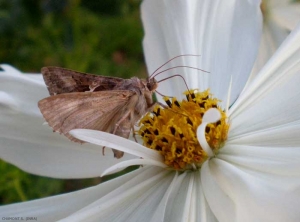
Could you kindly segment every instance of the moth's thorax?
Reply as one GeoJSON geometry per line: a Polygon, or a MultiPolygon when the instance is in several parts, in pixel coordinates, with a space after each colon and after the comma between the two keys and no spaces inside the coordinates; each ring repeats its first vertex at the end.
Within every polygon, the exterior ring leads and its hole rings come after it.
{"type": "Polygon", "coordinates": [[[116,86],[115,85],[115,89],[122,90],[128,90],[133,91],[139,95],[144,94],[150,91],[147,86],[148,86],[148,82],[146,80],[140,79],[136,77],[133,77],[129,79],[126,79],[120,84],[116,86]]]}
{"type": "Polygon", "coordinates": [[[132,86],[136,87],[143,90],[145,89],[146,84],[144,80],[137,77],[133,77],[130,79],[132,83],[132,86]]]}

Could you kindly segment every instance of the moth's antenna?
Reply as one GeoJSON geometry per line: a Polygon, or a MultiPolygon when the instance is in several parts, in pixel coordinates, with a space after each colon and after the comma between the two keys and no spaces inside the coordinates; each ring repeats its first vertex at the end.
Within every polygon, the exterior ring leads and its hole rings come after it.
{"type": "Polygon", "coordinates": [[[155,70],[149,77],[150,78],[160,69],[167,64],[173,60],[180,57],[189,56],[194,56],[198,57],[201,55],[186,54],[182,55],[179,55],[172,58],[162,65],[155,70]]]}
{"type": "MultiPolygon", "coordinates": [[[[165,97],[167,96],[163,94],[156,90],[155,91],[156,93],[163,97],[165,97]]],[[[172,96],[168,96],[166,97],[173,98],[173,96],[172,96]]]]}
{"type": "Polygon", "coordinates": [[[183,79],[181,80],[183,80],[188,91],[190,94],[190,89],[189,89],[187,84],[184,78],[182,78],[184,77],[178,74],[176,74],[165,78],[158,81],[157,83],[159,83],[163,81],[174,77],[179,77],[183,79]]]}
{"type": "Polygon", "coordinates": [[[157,73],[153,76],[151,77],[153,78],[158,75],[166,71],[177,68],[188,68],[197,70],[207,73],[211,73],[209,72],[199,68],[188,66],[174,66],[176,67],[172,67],[164,70],[157,73]]]}

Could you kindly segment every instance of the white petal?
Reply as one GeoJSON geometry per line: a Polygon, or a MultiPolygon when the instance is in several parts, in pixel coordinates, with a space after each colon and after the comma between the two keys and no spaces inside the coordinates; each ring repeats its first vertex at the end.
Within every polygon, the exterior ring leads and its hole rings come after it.
{"type": "Polygon", "coordinates": [[[8,94],[8,93],[0,91],[0,105],[10,107],[8,108],[14,109],[18,109],[18,103],[13,96],[8,94]]]}
{"type": "Polygon", "coordinates": [[[247,83],[251,82],[253,79],[267,62],[279,47],[280,45],[288,35],[289,34],[287,30],[283,29],[276,23],[272,20],[267,20],[263,25],[263,33],[262,33],[260,45],[258,54],[250,76],[247,83]]]}
{"type": "MultiPolygon", "coordinates": [[[[234,165],[253,170],[269,174],[273,174],[278,176],[282,176],[282,178],[289,177],[291,181],[294,178],[300,179],[300,160],[300,148],[290,147],[268,147],[258,146],[238,145],[229,143],[223,148],[222,148],[218,157],[219,158],[229,162],[234,165]]],[[[291,183],[292,187],[294,185],[291,183]]]]}
{"type": "Polygon", "coordinates": [[[281,0],[278,2],[271,0],[266,4],[267,8],[267,16],[265,19],[263,26],[263,32],[259,49],[259,52],[254,66],[252,72],[251,77],[247,80],[250,81],[254,78],[275,52],[282,42],[288,36],[289,32],[295,28],[297,24],[300,20],[300,4],[291,4],[289,1],[285,2],[281,0]]]}
{"type": "Polygon", "coordinates": [[[210,108],[210,109],[206,111],[203,117],[201,125],[197,128],[197,138],[203,150],[207,153],[208,157],[211,157],[215,155],[207,142],[205,135],[205,131],[206,127],[209,123],[214,123],[218,121],[221,117],[220,111],[218,109],[214,108],[210,108]]]}
{"type": "Polygon", "coordinates": [[[182,182],[182,181],[185,177],[185,175],[183,174],[179,176],[177,171],[176,173],[172,181],[172,182],[166,191],[158,206],[151,219],[151,222],[164,222],[166,215],[166,211],[168,207],[170,208],[170,206],[169,207],[168,202],[170,201],[170,195],[175,192],[173,191],[175,190],[177,191],[179,187],[178,187],[182,182]]]}
{"type": "MultiPolygon", "coordinates": [[[[182,75],[186,80],[190,88],[200,88],[201,91],[211,87],[211,92],[226,103],[226,97],[231,75],[233,79],[232,101],[234,101],[244,85],[251,70],[257,51],[260,39],[261,27],[260,1],[241,1],[237,0],[223,1],[213,1],[209,0],[199,1],[195,0],[191,1],[185,1],[175,0],[171,1],[153,0],[148,0],[143,2],[142,7],[142,17],[145,30],[144,47],[149,74],[172,57],[184,54],[198,54],[202,57],[181,57],[171,62],[168,67],[180,65],[186,65],[200,68],[209,71],[209,74],[189,69],[179,69],[168,71],[156,78],[158,79],[178,73],[182,75]]],[[[179,96],[186,88],[182,80],[179,78],[161,82],[158,89],[162,94],[179,96]],[[180,94],[174,92],[174,88],[180,94]]]]}
{"type": "MultiPolygon", "coordinates": [[[[206,199],[213,213],[219,221],[237,221],[234,219],[235,211],[235,207],[233,202],[228,194],[223,189],[223,181],[216,181],[216,180],[212,166],[210,166],[214,163],[211,161],[207,161],[202,165],[201,172],[201,183],[203,187],[203,192],[206,199]]],[[[227,174],[226,172],[225,175],[227,174]]]]}
{"type": "MultiPolygon", "coordinates": [[[[238,165],[231,163],[231,159],[222,160],[216,158],[208,162],[210,164],[204,164],[201,177],[203,184],[204,193],[211,208],[219,221],[257,221],[258,218],[261,221],[298,221],[300,216],[298,208],[300,201],[300,177],[283,176],[273,173],[264,172],[264,162],[262,162],[260,168],[262,171],[251,168],[238,165]]],[[[252,166],[257,165],[255,162],[252,166]]],[[[266,156],[265,160],[268,160],[266,156]]]]}
{"type": "Polygon", "coordinates": [[[76,129],[71,131],[70,130],[70,134],[75,137],[81,140],[94,144],[103,146],[107,146],[136,156],[139,157],[150,159],[155,160],[153,161],[163,162],[163,158],[157,151],[147,148],[143,146],[138,143],[131,141],[122,137],[118,136],[108,133],[94,130],[80,129],[76,129]]]}
{"type": "Polygon", "coordinates": [[[229,111],[229,115],[232,122],[229,134],[229,138],[240,138],[256,132],[258,133],[262,131],[283,125],[290,124],[295,124],[299,119],[300,105],[299,101],[300,93],[300,89],[299,85],[300,79],[300,26],[299,25],[284,42],[279,49],[253,81],[249,84],[229,111]]]}
{"type": "Polygon", "coordinates": [[[121,170],[127,167],[135,165],[142,165],[140,166],[147,165],[157,166],[165,168],[169,167],[162,162],[158,161],[157,161],[150,159],[133,159],[131,160],[123,161],[114,165],[111,167],[107,169],[102,173],[101,177],[103,177],[105,175],[120,171],[121,170]]]}
{"type": "Polygon", "coordinates": [[[37,200],[3,206],[0,207],[0,213],[1,217],[24,217],[24,221],[26,217],[37,217],[38,221],[56,221],[67,217],[75,212],[77,212],[82,209],[96,201],[106,196],[111,192],[115,192],[115,190],[120,190],[120,188],[131,180],[135,180],[135,177],[139,177],[139,175],[145,177],[150,177],[157,174],[159,172],[153,168],[150,173],[148,168],[140,169],[96,186],[78,191],[70,193],[37,200]]]}
{"type": "Polygon", "coordinates": [[[191,221],[216,221],[203,195],[201,187],[199,171],[178,175],[175,171],[166,170],[159,167],[142,167],[140,169],[94,187],[71,193],[48,198],[0,207],[0,215],[29,216],[35,215],[40,221],[57,221],[55,220],[68,221],[152,221],[176,222],[191,221]]]}
{"type": "MultiPolygon", "coordinates": [[[[9,107],[19,111],[21,111],[29,115],[42,116],[38,108],[37,103],[39,100],[49,96],[49,94],[43,81],[28,77],[20,72],[16,69],[8,65],[1,65],[1,68],[5,71],[0,71],[0,92],[9,95],[15,106],[11,106],[8,104],[9,107]]],[[[1,96],[0,98],[0,104],[5,105],[5,102],[1,101],[1,96]]]]}
{"type": "Polygon", "coordinates": [[[300,131],[300,123],[296,123],[294,124],[290,123],[290,124],[276,126],[271,128],[263,129],[258,131],[250,132],[246,134],[234,136],[231,136],[228,141],[232,144],[249,145],[259,146],[274,147],[299,147],[300,141],[299,133],[300,131]]]}
{"type": "Polygon", "coordinates": [[[266,4],[268,9],[273,10],[275,8],[283,7],[288,5],[289,3],[290,5],[291,0],[268,0],[263,3],[268,3],[266,4]]]}
{"type": "Polygon", "coordinates": [[[175,173],[171,171],[161,170],[163,168],[155,168],[151,167],[143,170],[134,178],[128,181],[121,186],[97,201],[96,201],[67,218],[67,221],[150,221],[153,214],[156,210],[162,198],[172,183],[175,173]]]}
{"type": "Polygon", "coordinates": [[[188,182],[188,187],[186,195],[186,200],[184,208],[185,209],[186,217],[182,217],[182,222],[189,221],[208,221],[212,222],[217,220],[213,214],[207,202],[203,192],[200,176],[200,171],[196,171],[192,174],[189,174],[191,175],[187,178],[186,179],[187,184],[188,182]]]}
{"type": "Polygon", "coordinates": [[[194,187],[195,185],[195,180],[196,174],[190,174],[190,177],[185,179],[188,181],[187,191],[183,210],[183,215],[181,216],[181,220],[182,222],[189,221],[196,221],[196,209],[195,211],[196,199],[195,201],[196,196],[195,195],[196,191],[194,187]]]}
{"type": "Polygon", "coordinates": [[[96,221],[155,221],[156,215],[161,214],[160,221],[172,222],[192,221],[188,219],[194,218],[197,221],[206,221],[206,219],[213,219],[208,221],[216,221],[204,199],[200,186],[200,181],[199,172],[184,174],[177,176],[177,174],[171,171],[162,170],[151,177],[147,175],[140,175],[135,177],[134,182],[132,181],[125,184],[117,191],[113,192],[74,215],[69,220],[75,219],[96,221]],[[193,209],[190,208],[191,204],[196,204],[193,209]],[[163,207],[163,209],[159,209],[159,207],[163,207]],[[198,197],[203,197],[199,199],[198,197]]]}
{"type": "MultiPolygon", "coordinates": [[[[45,85],[42,79],[29,76],[26,74],[22,73],[10,66],[2,65],[4,71],[0,71],[0,155],[1,159],[13,164],[26,171],[35,174],[52,177],[63,178],[84,178],[100,176],[104,169],[113,165],[120,161],[113,158],[113,154],[108,147],[105,151],[106,156],[102,156],[102,147],[84,144],[84,145],[77,144],[70,141],[57,133],[53,133],[51,127],[42,124],[45,122],[37,106],[37,102],[43,98],[49,96],[45,85]]],[[[127,154],[124,159],[133,158],[127,154]]]]}
{"type": "Polygon", "coordinates": [[[29,78],[42,82],[43,84],[44,82],[43,76],[39,73],[26,73],[26,77],[30,77],[29,78]]]}
{"type": "Polygon", "coordinates": [[[196,183],[195,186],[197,203],[196,207],[197,217],[198,218],[202,221],[207,221],[211,222],[218,221],[211,209],[208,203],[203,189],[203,185],[201,179],[201,172],[199,172],[199,174],[196,179],[196,183]]]}
{"type": "Polygon", "coordinates": [[[282,28],[290,30],[290,31],[294,29],[299,22],[300,20],[300,3],[294,3],[281,7],[277,7],[272,10],[272,14],[271,15],[273,20],[279,24],[282,28]]]}
{"type": "Polygon", "coordinates": [[[178,221],[182,222],[189,221],[211,221],[209,222],[217,221],[210,208],[207,202],[203,192],[200,177],[200,171],[195,171],[180,175],[177,182],[174,187],[172,193],[170,194],[170,198],[168,203],[168,207],[165,214],[168,219],[167,221],[178,221]]]}

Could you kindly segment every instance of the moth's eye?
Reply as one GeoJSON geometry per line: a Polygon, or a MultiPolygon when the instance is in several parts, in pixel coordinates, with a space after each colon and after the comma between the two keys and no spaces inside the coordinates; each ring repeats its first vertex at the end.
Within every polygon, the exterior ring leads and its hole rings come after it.
{"type": "Polygon", "coordinates": [[[147,87],[150,91],[152,88],[152,84],[148,83],[147,82],[147,87]]]}

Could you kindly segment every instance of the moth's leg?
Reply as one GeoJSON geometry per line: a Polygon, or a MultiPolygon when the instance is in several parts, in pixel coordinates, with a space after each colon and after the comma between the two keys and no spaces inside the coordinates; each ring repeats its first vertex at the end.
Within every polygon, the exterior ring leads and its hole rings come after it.
{"type": "Polygon", "coordinates": [[[157,105],[159,105],[166,109],[166,108],[170,108],[168,106],[159,102],[156,102],[152,103],[149,107],[148,105],[147,111],[149,112],[153,111],[154,107],[157,105]]]}
{"type": "Polygon", "coordinates": [[[117,129],[122,122],[131,114],[132,110],[128,110],[119,121],[115,124],[115,128],[114,129],[113,134],[115,134],[117,129]]]}
{"type": "Polygon", "coordinates": [[[158,102],[155,102],[164,108],[166,109],[169,108],[168,106],[162,103],[158,102]]]}
{"type": "Polygon", "coordinates": [[[145,99],[147,104],[147,111],[150,112],[148,111],[153,111],[153,109],[155,105],[159,105],[163,107],[164,108],[168,108],[168,106],[159,102],[153,102],[152,96],[153,94],[152,92],[148,92],[144,94],[145,99]]]}
{"type": "MultiPolygon", "coordinates": [[[[133,137],[135,140],[135,142],[138,142],[135,135],[137,134],[135,134],[134,125],[132,124],[132,120],[131,122],[131,128],[133,137]]],[[[132,112],[130,113],[131,117],[131,120],[135,119],[134,118],[134,112],[132,112]]]]}
{"type": "MultiPolygon", "coordinates": [[[[118,159],[122,157],[123,155],[123,152],[113,149],[112,150],[114,154],[114,157],[118,159]],[[122,154],[118,153],[116,152],[121,152],[122,154]]],[[[105,150],[106,146],[103,146],[102,149],[102,155],[105,156],[105,150]]]]}
{"type": "Polygon", "coordinates": [[[136,143],[137,142],[138,142],[136,138],[136,135],[134,130],[134,126],[133,125],[131,126],[132,132],[133,137],[136,143]]]}

